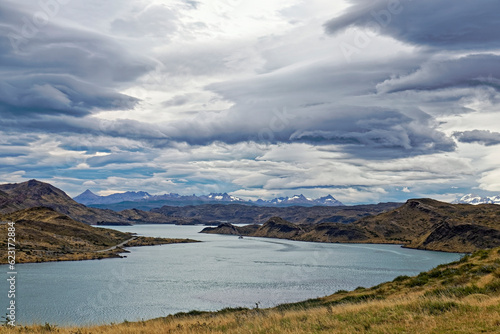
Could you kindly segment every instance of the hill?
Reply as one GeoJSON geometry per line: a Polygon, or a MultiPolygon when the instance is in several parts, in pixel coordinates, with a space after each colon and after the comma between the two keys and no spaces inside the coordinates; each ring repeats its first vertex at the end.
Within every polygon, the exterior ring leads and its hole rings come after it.
{"type": "Polygon", "coordinates": [[[18,210],[26,209],[36,207],[46,207],[51,208],[77,221],[92,225],[97,224],[121,224],[123,225],[136,223],[135,218],[141,219],[141,222],[154,223],[167,223],[170,221],[165,217],[158,214],[151,214],[148,212],[128,212],[120,213],[109,210],[105,210],[93,208],[89,208],[82,204],[76,202],[63,191],[49,184],[35,180],[31,180],[26,182],[17,184],[6,184],[0,185],[0,214],[8,214],[18,210]]]}
{"type": "Polygon", "coordinates": [[[471,252],[476,250],[500,246],[500,205],[480,205],[476,206],[461,204],[451,204],[428,199],[411,199],[399,208],[373,216],[365,217],[351,224],[325,223],[312,225],[306,224],[295,224],[278,217],[274,217],[258,228],[252,228],[230,227],[225,225],[214,228],[206,228],[201,233],[238,234],[252,236],[280,238],[305,241],[328,242],[385,243],[393,243],[402,244],[410,248],[456,252],[471,252]]]}
{"type": "Polygon", "coordinates": [[[262,224],[274,216],[278,216],[294,223],[307,224],[318,224],[328,222],[349,223],[354,222],[364,217],[377,214],[394,209],[402,205],[401,203],[381,203],[374,205],[340,206],[327,206],[305,207],[301,206],[281,207],[266,207],[252,206],[237,204],[210,204],[191,206],[176,207],[172,206],[165,206],[149,211],[152,213],[158,213],[173,219],[178,219],[187,223],[191,222],[195,224],[211,222],[217,222],[237,224],[262,224]]]}
{"type": "MultiPolygon", "coordinates": [[[[130,233],[125,233],[110,229],[93,227],[77,221],[50,208],[44,207],[35,207],[0,216],[1,221],[15,222],[16,246],[16,263],[76,260],[98,259],[112,257],[120,257],[119,253],[124,252],[124,247],[144,246],[196,241],[188,239],[178,239],[137,237],[130,233]]],[[[7,250],[7,241],[8,225],[4,222],[0,227],[0,247],[7,250]]],[[[7,263],[7,252],[3,252],[0,263],[7,263]]]]}
{"type": "MultiPolygon", "coordinates": [[[[118,212],[106,209],[91,208],[77,202],[71,198],[63,191],[49,184],[35,180],[31,180],[23,183],[0,185],[0,214],[5,214],[24,209],[35,207],[48,207],[68,216],[77,221],[92,225],[121,225],[147,223],[162,224],[211,224],[215,225],[224,222],[249,224],[264,223],[273,216],[280,216],[293,222],[315,224],[326,222],[335,222],[346,223],[353,222],[363,217],[380,213],[398,207],[400,203],[385,203],[374,205],[344,206],[328,206],[306,207],[302,206],[272,207],[255,206],[240,204],[211,204],[180,206],[165,206],[147,211],[136,209],[126,209],[118,212]]],[[[86,197],[92,197],[91,193],[86,191],[86,197]]],[[[144,202],[122,202],[139,204],[144,202]]],[[[145,195],[141,193],[133,193],[137,195],[145,195]]],[[[153,201],[148,203],[159,203],[153,201]]],[[[131,196],[131,193],[125,195],[131,196]]]]}
{"type": "MultiPolygon", "coordinates": [[[[108,229],[99,229],[76,221],[50,208],[42,207],[38,207],[18,211],[2,216],[2,221],[15,221],[16,237],[16,263],[58,260],[69,260],[90,259],[117,256],[117,251],[96,253],[99,251],[119,244],[132,238],[131,234],[108,229]]],[[[7,234],[7,225],[3,223],[0,227],[0,247],[6,250],[7,234]]],[[[1,258],[0,263],[6,263],[6,252],[1,258]]]]}
{"type": "MultiPolygon", "coordinates": [[[[281,305],[270,309],[248,309],[244,308],[226,309],[216,312],[191,311],[153,320],[145,321],[77,328],[56,328],[52,325],[30,326],[24,329],[32,333],[45,333],[54,329],[61,334],[78,333],[101,333],[105,334],[128,333],[293,333],[337,333],[341,334],[362,333],[406,333],[410,334],[435,333],[498,333],[500,322],[500,248],[487,251],[479,251],[456,262],[438,267],[414,277],[401,276],[391,281],[368,289],[360,287],[351,292],[341,291],[326,297],[290,304],[281,305]]],[[[18,333],[17,329],[3,329],[3,333],[18,333]]]]}
{"type": "Polygon", "coordinates": [[[436,250],[445,250],[460,252],[470,252],[475,250],[500,246],[500,206],[492,204],[485,204],[476,206],[464,204],[451,204],[429,199],[421,199],[417,200],[409,200],[405,205],[398,209],[372,217],[364,218],[356,224],[367,230],[375,233],[380,240],[399,241],[405,242],[408,247],[414,248],[436,250]]]}

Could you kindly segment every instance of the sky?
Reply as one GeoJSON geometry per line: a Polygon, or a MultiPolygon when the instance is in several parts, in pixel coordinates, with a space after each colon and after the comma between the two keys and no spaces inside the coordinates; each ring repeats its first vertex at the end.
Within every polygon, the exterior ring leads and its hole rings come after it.
{"type": "Polygon", "coordinates": [[[500,3],[496,0],[459,1],[451,0],[303,0],[197,0],[112,0],[4,0],[0,2],[0,183],[15,183],[35,179],[50,183],[75,196],[87,189],[102,195],[126,191],[146,191],[152,194],[175,193],[186,195],[225,192],[246,199],[263,199],[300,194],[315,198],[330,194],[346,204],[388,202],[423,197],[451,201],[464,194],[494,195],[500,193],[500,83],[500,3]]]}

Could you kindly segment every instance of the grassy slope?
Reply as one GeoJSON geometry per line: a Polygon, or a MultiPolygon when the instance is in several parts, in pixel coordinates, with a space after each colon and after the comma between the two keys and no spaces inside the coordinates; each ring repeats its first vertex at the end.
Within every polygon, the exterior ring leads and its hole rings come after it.
{"type": "Polygon", "coordinates": [[[365,218],[355,224],[369,231],[374,235],[373,241],[384,241],[405,242],[408,247],[433,250],[441,250],[459,252],[470,252],[480,249],[496,247],[500,245],[500,205],[489,204],[476,206],[461,204],[455,205],[430,199],[409,200],[403,207],[375,216],[365,218]]]}
{"type": "Polygon", "coordinates": [[[281,238],[295,240],[320,242],[365,243],[390,243],[403,244],[410,248],[445,251],[450,252],[472,252],[476,250],[500,246],[500,205],[454,205],[429,199],[415,199],[409,201],[399,208],[373,216],[363,218],[356,222],[347,224],[331,223],[323,223],[314,225],[291,223],[279,217],[274,217],[261,226],[235,227],[229,224],[224,224],[214,228],[205,228],[202,233],[232,234],[239,234],[251,236],[281,238]]]}
{"type": "MultiPolygon", "coordinates": [[[[22,210],[0,217],[3,221],[14,221],[16,232],[16,263],[53,261],[97,259],[111,257],[117,257],[124,249],[118,248],[107,251],[103,251],[132,238],[132,234],[109,229],[93,227],[73,220],[67,216],[49,208],[41,207],[22,210]]],[[[123,246],[125,247],[143,246],[186,242],[194,242],[194,240],[186,239],[175,239],[138,237],[123,246]]],[[[3,223],[0,227],[0,249],[7,249],[7,225],[3,223]]],[[[7,263],[7,252],[2,252],[0,263],[7,263]]]]}
{"type": "MultiPolygon", "coordinates": [[[[118,250],[100,253],[95,252],[118,244],[131,238],[131,234],[108,229],[99,229],[73,220],[67,216],[49,208],[33,208],[19,211],[3,216],[2,220],[16,222],[16,263],[64,260],[77,260],[101,258],[113,256],[117,256],[118,250]]],[[[0,247],[6,250],[7,234],[7,225],[0,225],[0,247]]],[[[6,263],[6,254],[2,254],[1,263],[6,263]]]]}
{"type": "Polygon", "coordinates": [[[148,321],[79,328],[55,328],[48,324],[13,330],[7,329],[0,330],[3,333],[17,333],[27,331],[33,333],[46,333],[52,331],[63,333],[202,333],[381,333],[498,333],[500,329],[500,248],[487,251],[479,251],[452,264],[443,265],[414,277],[398,277],[393,281],[368,289],[359,288],[351,292],[340,292],[327,297],[291,304],[282,305],[271,309],[228,309],[217,312],[191,312],[148,321]]]}
{"type": "Polygon", "coordinates": [[[76,202],[61,190],[49,184],[33,180],[16,184],[0,184],[0,214],[8,214],[19,210],[37,207],[48,207],[68,216],[77,221],[89,224],[130,224],[139,222],[144,223],[171,223],[169,218],[157,213],[151,213],[138,210],[128,210],[120,213],[109,210],[104,210],[86,207],[82,204],[76,202]]]}

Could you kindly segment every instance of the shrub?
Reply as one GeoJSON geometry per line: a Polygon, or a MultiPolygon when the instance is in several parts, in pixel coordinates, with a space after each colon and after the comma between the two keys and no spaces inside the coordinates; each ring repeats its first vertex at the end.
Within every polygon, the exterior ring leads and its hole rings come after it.
{"type": "Polygon", "coordinates": [[[397,277],[392,281],[395,282],[400,282],[408,280],[410,277],[405,275],[401,275],[397,277]]]}
{"type": "Polygon", "coordinates": [[[421,305],[421,309],[422,311],[430,314],[431,315],[438,315],[451,311],[452,311],[460,308],[459,304],[452,302],[430,301],[426,301],[421,305]]]}
{"type": "Polygon", "coordinates": [[[410,280],[406,285],[409,287],[413,287],[422,286],[428,283],[430,278],[429,274],[424,272],[422,273],[421,273],[416,277],[410,280]]]}
{"type": "Polygon", "coordinates": [[[460,298],[465,297],[469,295],[476,294],[484,294],[486,290],[475,285],[470,286],[454,287],[434,289],[425,293],[425,296],[437,296],[456,297],[460,298]]]}

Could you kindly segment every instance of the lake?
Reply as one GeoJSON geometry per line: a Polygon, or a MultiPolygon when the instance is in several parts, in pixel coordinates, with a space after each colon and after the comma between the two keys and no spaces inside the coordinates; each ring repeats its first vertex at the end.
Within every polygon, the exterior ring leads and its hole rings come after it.
{"type": "MultiPolygon", "coordinates": [[[[239,240],[237,236],[198,234],[204,226],[144,225],[112,227],[119,230],[150,236],[198,239],[203,243],[178,244],[131,248],[126,258],[87,261],[17,264],[16,318],[20,324],[45,323],[64,325],[96,324],[149,319],[192,310],[216,310],[228,307],[269,307],[288,302],[292,302],[329,295],[338,290],[352,290],[360,286],[369,287],[391,280],[400,275],[412,275],[461,258],[459,254],[404,249],[396,245],[331,244],[248,237],[239,240]]],[[[7,282],[4,278],[0,284],[2,305],[7,307],[7,282]]],[[[3,265],[0,269],[7,278],[7,266],[3,265]]]]}

